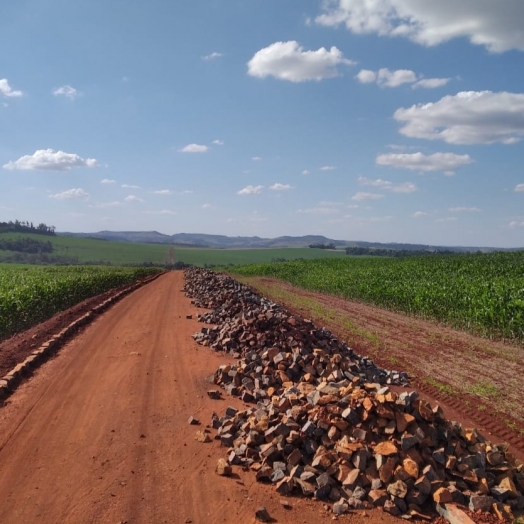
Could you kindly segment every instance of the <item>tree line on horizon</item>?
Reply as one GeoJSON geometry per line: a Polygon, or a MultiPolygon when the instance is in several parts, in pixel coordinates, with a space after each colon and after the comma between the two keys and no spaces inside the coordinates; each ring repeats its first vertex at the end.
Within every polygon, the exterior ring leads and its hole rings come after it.
{"type": "Polygon", "coordinates": [[[28,233],[44,235],[51,236],[56,236],[56,230],[55,226],[49,226],[44,223],[43,222],[35,226],[33,222],[14,220],[16,221],[0,222],[0,233],[14,232],[23,233],[28,233]]]}

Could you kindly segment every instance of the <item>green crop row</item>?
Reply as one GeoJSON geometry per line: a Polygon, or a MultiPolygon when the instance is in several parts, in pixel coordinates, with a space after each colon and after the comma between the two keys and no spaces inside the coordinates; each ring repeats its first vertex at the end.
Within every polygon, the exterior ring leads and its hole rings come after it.
{"type": "Polygon", "coordinates": [[[0,265],[0,340],[49,318],[58,312],[62,311],[86,299],[114,288],[122,286],[158,272],[157,268],[134,268],[88,267],[77,266],[69,267],[15,266],[11,268],[0,265]]]}
{"type": "Polygon", "coordinates": [[[235,273],[247,276],[263,276],[277,278],[309,290],[322,292],[374,304],[381,307],[447,323],[451,326],[476,332],[487,336],[524,341],[524,252],[480,254],[402,258],[359,258],[300,261],[277,264],[255,264],[233,268],[235,273]]]}

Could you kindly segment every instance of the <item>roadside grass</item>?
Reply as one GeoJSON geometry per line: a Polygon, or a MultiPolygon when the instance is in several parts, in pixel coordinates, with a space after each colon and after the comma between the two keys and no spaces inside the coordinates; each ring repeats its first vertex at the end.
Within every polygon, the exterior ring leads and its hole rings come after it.
{"type": "Polygon", "coordinates": [[[429,376],[426,380],[427,383],[432,386],[437,388],[438,389],[443,393],[450,395],[456,395],[458,392],[451,385],[442,383],[437,381],[433,378],[429,376]]]}
{"type": "Polygon", "coordinates": [[[504,357],[504,359],[514,363],[517,363],[522,357],[522,350],[520,351],[517,349],[509,348],[506,350],[498,348],[496,349],[490,347],[486,345],[477,345],[472,349],[479,350],[485,353],[490,356],[497,357],[504,357]]]}
{"type": "Polygon", "coordinates": [[[473,384],[467,386],[467,392],[473,395],[493,400],[497,399],[500,395],[498,387],[491,383],[483,381],[480,381],[473,384]]]}
{"type": "Polygon", "coordinates": [[[506,420],[505,421],[505,422],[508,427],[509,428],[519,433],[524,436],[524,427],[519,426],[519,425],[512,421],[506,420]]]}

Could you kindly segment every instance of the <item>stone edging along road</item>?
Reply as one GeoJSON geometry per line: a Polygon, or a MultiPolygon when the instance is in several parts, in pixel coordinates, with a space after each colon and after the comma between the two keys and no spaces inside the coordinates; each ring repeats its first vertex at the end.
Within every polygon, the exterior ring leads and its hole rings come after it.
{"type": "Polygon", "coordinates": [[[123,298],[137,289],[155,280],[166,272],[162,272],[129,285],[109,297],[78,318],[52,337],[29,355],[24,361],[18,364],[4,376],[0,380],[0,402],[13,393],[25,377],[29,377],[39,366],[45,362],[61,348],[70,339],[71,335],[78,333],[84,327],[90,324],[96,319],[98,315],[123,298]]]}

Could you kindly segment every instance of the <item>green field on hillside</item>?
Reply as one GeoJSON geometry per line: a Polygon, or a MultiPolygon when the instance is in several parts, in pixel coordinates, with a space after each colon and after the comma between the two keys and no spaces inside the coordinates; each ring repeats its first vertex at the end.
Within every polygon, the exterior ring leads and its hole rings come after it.
{"type": "Polygon", "coordinates": [[[344,250],[332,251],[319,249],[301,248],[283,248],[273,249],[269,248],[251,249],[202,249],[180,248],[175,247],[175,259],[190,264],[201,266],[206,264],[210,265],[225,266],[229,264],[243,264],[272,262],[276,259],[284,259],[289,260],[304,259],[308,260],[326,258],[337,258],[346,257],[344,250]]]}
{"type": "MultiPolygon", "coordinates": [[[[50,241],[53,245],[52,255],[56,255],[70,258],[75,256],[80,264],[93,263],[102,263],[114,265],[141,264],[147,263],[154,264],[164,264],[169,263],[169,253],[171,246],[166,244],[147,244],[127,242],[116,242],[85,238],[13,233],[0,234],[0,238],[7,239],[29,238],[42,242],[50,241]]],[[[337,251],[303,248],[253,249],[221,249],[191,248],[174,246],[174,262],[180,261],[189,264],[202,266],[207,265],[225,266],[231,264],[244,264],[270,262],[276,259],[292,260],[301,258],[308,259],[342,257],[346,256],[343,250],[337,251]]],[[[13,251],[0,251],[0,259],[8,253],[13,255],[13,251]]]]}
{"type": "Polygon", "coordinates": [[[236,267],[231,272],[246,276],[265,276],[283,280],[303,288],[367,302],[378,306],[444,322],[452,326],[478,332],[485,335],[524,341],[524,251],[519,252],[465,255],[449,255],[401,258],[347,258],[336,260],[297,261],[278,264],[258,264],[236,267]]]}

